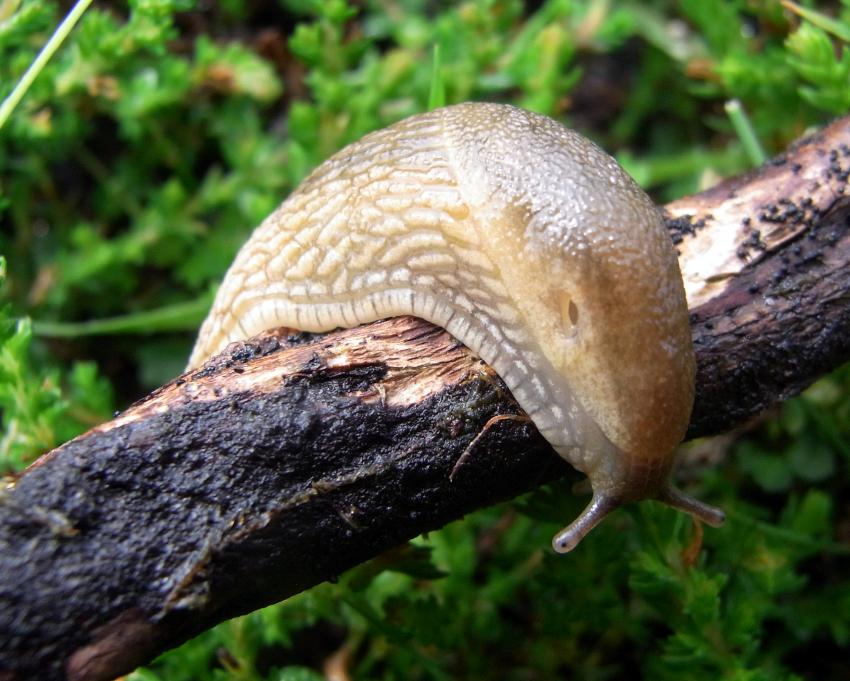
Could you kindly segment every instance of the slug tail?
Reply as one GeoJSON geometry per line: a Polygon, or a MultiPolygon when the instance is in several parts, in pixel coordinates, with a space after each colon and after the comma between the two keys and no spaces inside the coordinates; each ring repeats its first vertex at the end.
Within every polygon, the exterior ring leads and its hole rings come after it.
{"type": "Polygon", "coordinates": [[[555,536],[552,541],[553,549],[559,553],[566,553],[574,549],[587,534],[600,523],[613,511],[620,506],[620,502],[615,498],[601,494],[595,493],[591,501],[581,514],[574,521],[555,536]]]}
{"type": "Polygon", "coordinates": [[[672,507],[690,514],[695,518],[713,527],[719,527],[725,522],[725,513],[720,509],[705,503],[683,493],[682,491],[671,486],[666,486],[658,495],[656,499],[672,507]]]}

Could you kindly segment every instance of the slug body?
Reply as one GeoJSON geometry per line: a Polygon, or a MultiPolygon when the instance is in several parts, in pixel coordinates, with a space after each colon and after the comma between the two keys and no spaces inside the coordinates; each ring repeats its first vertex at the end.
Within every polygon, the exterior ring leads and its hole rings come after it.
{"type": "Polygon", "coordinates": [[[617,505],[641,498],[657,498],[717,525],[723,513],[682,495],[668,485],[673,450],[685,433],[693,403],[695,366],[683,285],[672,245],[659,213],[649,198],[609,155],[581,136],[550,119],[507,105],[468,103],[413,116],[346,147],[315,170],[254,233],[231,265],[197,341],[189,366],[194,368],[232,342],[280,325],[316,333],[399,315],[415,315],[445,328],[493,367],[554,449],[589,478],[595,495],[581,516],[552,540],[556,550],[566,552],[617,505]]]}

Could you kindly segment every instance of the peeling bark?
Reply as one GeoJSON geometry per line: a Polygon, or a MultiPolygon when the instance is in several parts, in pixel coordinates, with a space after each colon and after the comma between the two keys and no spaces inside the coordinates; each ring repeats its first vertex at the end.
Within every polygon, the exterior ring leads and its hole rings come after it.
{"type": "MultiPolygon", "coordinates": [[[[52,451],[0,490],[0,680],[40,678],[91,681],[114,678],[227,618],[267,605],[328,579],[412,537],[566,474],[568,469],[526,419],[492,419],[498,414],[521,414],[507,390],[492,370],[446,333],[422,321],[403,317],[327,334],[295,334],[280,329],[232,346],[198,370],[167,384],[113,420],[52,451]]],[[[698,363],[697,397],[689,436],[719,434],[794,393],[850,356],[850,205],[844,195],[850,163],[850,119],[844,117],[752,174],[665,206],[688,291],[698,363]]]]}

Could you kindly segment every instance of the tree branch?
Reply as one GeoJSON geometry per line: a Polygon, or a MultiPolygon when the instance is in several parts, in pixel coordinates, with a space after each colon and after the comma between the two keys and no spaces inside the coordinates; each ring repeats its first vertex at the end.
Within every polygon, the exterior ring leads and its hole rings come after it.
{"type": "MultiPolygon", "coordinates": [[[[47,454],[0,491],[0,679],[111,679],[227,618],[270,604],[325,580],[396,545],[483,506],[518,495],[569,471],[527,420],[493,419],[495,415],[521,413],[492,370],[447,334],[419,319],[396,318],[345,331],[290,336],[282,329],[231,347],[200,370],[165,385],[118,417],[47,454]],[[451,477],[455,464],[472,443],[464,462],[451,477]]],[[[689,436],[718,434],[794,393],[850,356],[850,209],[844,195],[850,162],[850,119],[844,117],[753,173],[666,206],[688,292],[698,364],[697,398],[689,436]]]]}

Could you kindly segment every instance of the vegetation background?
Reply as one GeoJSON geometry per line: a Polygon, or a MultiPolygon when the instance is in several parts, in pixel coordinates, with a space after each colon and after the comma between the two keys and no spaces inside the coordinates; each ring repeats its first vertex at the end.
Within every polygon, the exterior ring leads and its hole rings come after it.
{"type": "MultiPolygon", "coordinates": [[[[3,309],[0,315],[0,474],[19,469],[40,454],[100,421],[181,371],[216,283],[247,234],[318,162],[365,133],[435,104],[477,99],[511,102],[559,118],[608,148],[660,203],[747,169],[831,116],[850,112],[850,1],[795,5],[771,0],[587,0],[429,2],[425,0],[134,0],[94,3],[0,133],[0,242],[3,309]]],[[[850,368],[845,367],[738,434],[694,446],[683,473],[699,496],[728,510],[728,526],[700,537],[687,517],[648,502],[620,511],[566,559],[549,551],[549,537],[582,503],[557,484],[416,540],[401,556],[381,558],[276,606],[221,625],[130,676],[135,681],[207,679],[279,680],[450,679],[850,679],[850,368]]],[[[9,93],[70,5],[46,0],[0,0],[0,100],[9,93]]]]}

